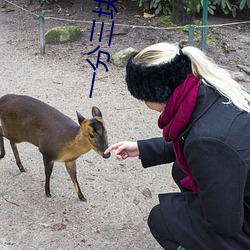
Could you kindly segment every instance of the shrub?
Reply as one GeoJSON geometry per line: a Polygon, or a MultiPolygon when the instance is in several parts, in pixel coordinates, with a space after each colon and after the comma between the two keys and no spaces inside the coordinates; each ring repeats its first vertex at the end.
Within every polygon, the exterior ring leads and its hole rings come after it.
{"type": "Polygon", "coordinates": [[[157,15],[161,13],[167,15],[171,14],[172,5],[171,4],[171,0],[136,0],[139,7],[143,7],[146,11],[152,11],[157,15]]]}
{"type": "MultiPolygon", "coordinates": [[[[217,6],[219,6],[225,15],[226,14],[231,14],[235,19],[237,10],[241,11],[246,8],[250,9],[250,0],[208,0],[208,10],[210,14],[214,15],[217,6]]],[[[155,14],[163,13],[164,14],[171,14],[172,6],[172,1],[175,1],[173,0],[136,0],[139,6],[144,8],[147,11],[154,11],[155,14]]],[[[204,0],[199,0],[199,1],[197,5],[197,13],[200,13],[202,9],[203,3],[204,0]]],[[[192,1],[194,0],[190,0],[188,1],[192,1]]]]}

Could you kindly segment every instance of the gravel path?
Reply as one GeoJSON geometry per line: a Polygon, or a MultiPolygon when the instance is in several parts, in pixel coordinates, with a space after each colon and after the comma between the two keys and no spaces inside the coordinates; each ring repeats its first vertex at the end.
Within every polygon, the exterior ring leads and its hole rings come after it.
{"type": "MultiPolygon", "coordinates": [[[[15,163],[13,154],[6,139],[6,156],[1,160],[0,197],[0,249],[120,249],[160,249],[150,233],[146,222],[149,211],[158,201],[158,193],[176,190],[170,177],[170,168],[162,167],[146,170],[142,168],[138,159],[130,159],[125,162],[118,162],[114,157],[105,161],[94,152],[90,152],[77,160],[78,180],[84,194],[87,199],[87,203],[79,201],[63,164],[57,163],[52,174],[51,183],[52,199],[45,197],[44,192],[44,170],[41,155],[34,146],[24,143],[19,145],[19,151],[26,173],[20,173],[15,163]]],[[[90,118],[91,108],[94,104],[101,109],[105,119],[111,144],[124,139],[132,140],[161,136],[156,124],[158,115],[145,108],[144,104],[135,100],[128,94],[124,82],[124,70],[109,66],[109,72],[98,76],[93,93],[93,98],[88,98],[92,76],[86,63],[81,63],[86,60],[85,55],[80,53],[82,43],[48,48],[45,57],[40,56],[37,36],[37,32],[31,33],[29,29],[35,30],[37,23],[36,19],[18,11],[8,12],[0,9],[0,80],[1,94],[14,93],[29,95],[40,99],[55,107],[76,121],[75,110],[90,118]]]]}

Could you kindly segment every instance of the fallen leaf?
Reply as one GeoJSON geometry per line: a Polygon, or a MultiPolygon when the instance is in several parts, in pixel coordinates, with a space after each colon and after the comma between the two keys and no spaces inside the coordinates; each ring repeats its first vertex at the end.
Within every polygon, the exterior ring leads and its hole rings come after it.
{"type": "Polygon", "coordinates": [[[66,229],[66,224],[60,223],[56,224],[55,224],[51,226],[52,230],[55,231],[60,231],[66,229]]]}
{"type": "Polygon", "coordinates": [[[152,14],[144,12],[144,13],[143,17],[146,18],[151,18],[155,17],[155,14],[152,14]]]}

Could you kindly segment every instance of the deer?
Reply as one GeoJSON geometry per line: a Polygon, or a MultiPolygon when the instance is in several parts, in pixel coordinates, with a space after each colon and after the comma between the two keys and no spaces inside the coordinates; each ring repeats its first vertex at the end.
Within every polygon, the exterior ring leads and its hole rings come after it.
{"type": "Polygon", "coordinates": [[[50,178],[53,170],[54,162],[63,162],[72,181],[77,194],[81,201],[87,201],[82,193],[77,179],[76,168],[76,160],[82,155],[88,152],[92,149],[105,159],[110,158],[110,153],[104,155],[104,151],[108,148],[108,140],[107,133],[101,111],[95,106],[92,107],[92,119],[84,118],[77,110],[76,112],[79,125],[70,118],[51,106],[41,101],[30,96],[12,94],[8,94],[0,97],[0,120],[1,124],[0,129],[0,160],[5,156],[4,138],[9,140],[18,168],[22,172],[26,171],[21,162],[17,147],[17,143],[27,142],[36,146],[42,155],[45,171],[45,193],[47,197],[51,197],[50,186],[50,178]]]}

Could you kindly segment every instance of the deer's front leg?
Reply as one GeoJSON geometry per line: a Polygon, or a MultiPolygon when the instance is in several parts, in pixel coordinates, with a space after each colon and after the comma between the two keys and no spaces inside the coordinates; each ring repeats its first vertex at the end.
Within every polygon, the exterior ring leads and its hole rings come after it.
{"type": "Polygon", "coordinates": [[[77,178],[76,173],[76,161],[71,161],[69,162],[65,162],[65,165],[68,172],[70,176],[72,181],[73,181],[74,186],[80,200],[82,201],[86,201],[86,199],[83,195],[80,188],[77,178]]]}

